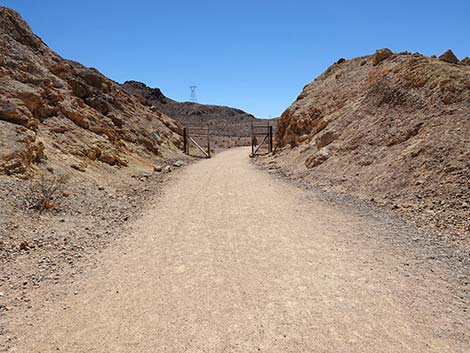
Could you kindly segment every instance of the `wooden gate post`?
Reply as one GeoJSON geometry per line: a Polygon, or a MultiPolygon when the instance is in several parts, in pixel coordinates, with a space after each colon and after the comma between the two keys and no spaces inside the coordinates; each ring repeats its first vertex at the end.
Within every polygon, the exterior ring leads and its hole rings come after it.
{"type": "Polygon", "coordinates": [[[253,121],[251,121],[251,147],[252,151],[251,155],[254,155],[254,132],[253,121]]]}
{"type": "Polygon", "coordinates": [[[207,144],[208,154],[208,158],[211,158],[210,141],[210,133],[209,126],[207,126],[207,144]]]}
{"type": "Polygon", "coordinates": [[[269,126],[269,153],[272,153],[273,145],[273,131],[272,126],[269,126]]]}

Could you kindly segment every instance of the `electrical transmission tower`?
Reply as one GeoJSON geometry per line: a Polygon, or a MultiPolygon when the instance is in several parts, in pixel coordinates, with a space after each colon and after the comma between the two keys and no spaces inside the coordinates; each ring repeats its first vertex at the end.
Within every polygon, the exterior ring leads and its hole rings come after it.
{"type": "Polygon", "coordinates": [[[190,87],[190,101],[196,103],[197,103],[197,99],[196,90],[197,86],[193,85],[191,86],[190,87]]]}

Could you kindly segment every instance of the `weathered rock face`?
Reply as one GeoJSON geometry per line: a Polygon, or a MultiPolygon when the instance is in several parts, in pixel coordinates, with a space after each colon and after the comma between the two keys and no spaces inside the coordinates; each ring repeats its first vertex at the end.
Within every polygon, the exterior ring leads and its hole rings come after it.
{"type": "Polygon", "coordinates": [[[378,52],[373,55],[335,63],[305,88],[297,99],[281,116],[276,135],[277,153],[276,160],[285,165],[294,173],[313,182],[318,181],[335,189],[345,191],[369,198],[388,200],[405,205],[412,204],[425,209],[440,209],[444,216],[462,220],[469,219],[470,209],[461,208],[470,198],[470,67],[462,63],[457,65],[418,54],[403,53],[377,57],[378,52]]]}
{"type": "Polygon", "coordinates": [[[44,144],[41,142],[36,140],[36,136],[35,132],[24,127],[8,123],[4,121],[0,121],[0,174],[5,174],[9,175],[14,174],[26,174],[31,163],[38,162],[45,157],[44,152],[44,144]]]}
{"type": "Polygon", "coordinates": [[[41,143],[41,155],[48,156],[69,155],[96,163],[104,163],[117,166],[126,166],[129,159],[150,159],[176,153],[182,142],[179,125],[174,120],[142,103],[134,96],[96,70],[71,61],[65,60],[49,49],[40,38],[33,34],[29,27],[17,13],[4,7],[0,7],[0,98],[1,144],[10,148],[2,150],[0,172],[9,172],[27,173],[37,158],[32,156],[27,158],[19,157],[21,148],[29,150],[41,143]],[[13,168],[5,165],[19,163],[21,167],[13,168]],[[26,140],[30,142],[16,142],[26,140]],[[11,152],[7,157],[7,150],[11,152]]]}

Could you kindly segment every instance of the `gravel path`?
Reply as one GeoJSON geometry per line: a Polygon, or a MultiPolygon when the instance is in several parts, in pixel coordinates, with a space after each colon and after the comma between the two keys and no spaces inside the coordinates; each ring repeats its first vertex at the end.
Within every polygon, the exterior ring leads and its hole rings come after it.
{"type": "Polygon", "coordinates": [[[188,167],[152,209],[134,225],[132,234],[104,251],[100,265],[91,270],[68,296],[46,306],[31,317],[12,324],[18,338],[14,352],[271,352],[440,352],[465,353],[470,351],[470,318],[467,298],[458,296],[444,269],[430,261],[413,262],[413,252],[394,249],[386,240],[391,230],[377,218],[360,216],[341,207],[323,201],[250,165],[246,148],[227,151],[188,167]]]}

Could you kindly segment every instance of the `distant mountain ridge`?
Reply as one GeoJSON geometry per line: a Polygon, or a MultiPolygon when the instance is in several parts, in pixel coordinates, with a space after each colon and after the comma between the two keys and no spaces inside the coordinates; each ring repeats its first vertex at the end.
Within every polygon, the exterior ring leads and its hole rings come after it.
{"type": "Polygon", "coordinates": [[[187,126],[209,126],[214,135],[232,137],[246,137],[250,136],[251,123],[268,123],[268,120],[273,126],[278,119],[258,119],[254,116],[239,109],[225,106],[209,105],[191,102],[178,102],[167,97],[163,94],[159,88],[151,88],[141,82],[135,81],[127,81],[122,84],[122,87],[131,93],[140,97],[141,103],[148,105],[187,126]]]}

